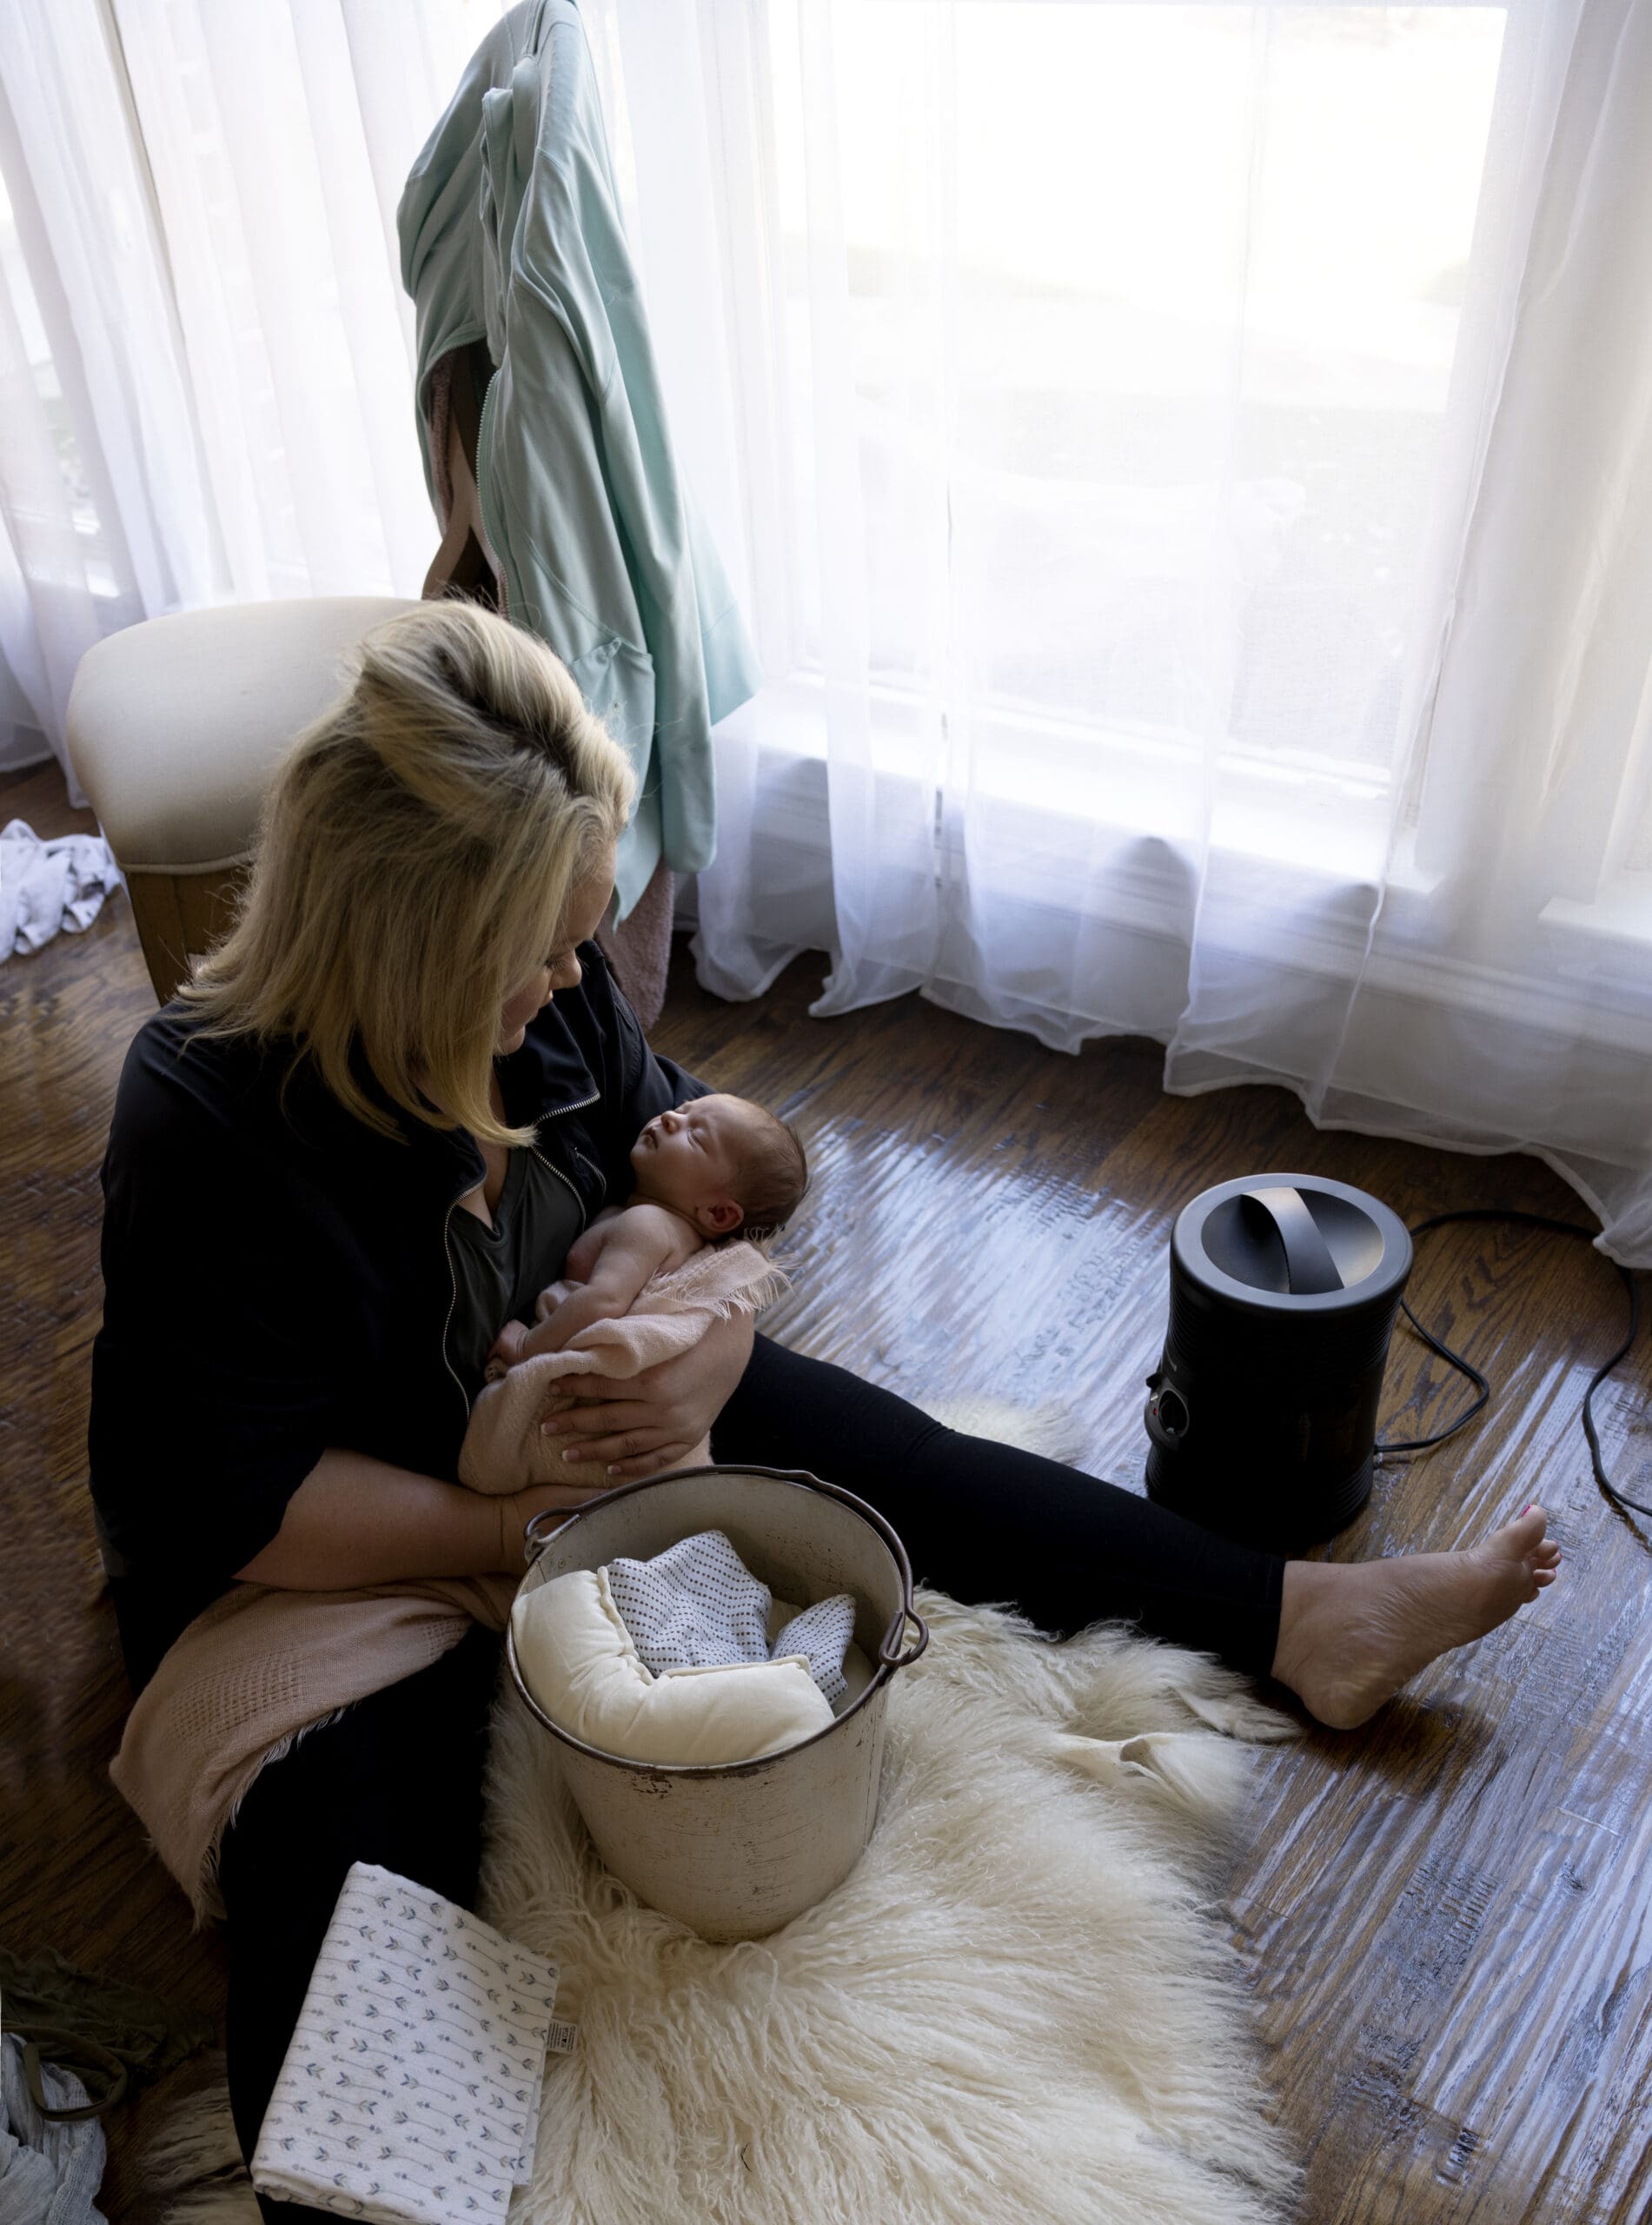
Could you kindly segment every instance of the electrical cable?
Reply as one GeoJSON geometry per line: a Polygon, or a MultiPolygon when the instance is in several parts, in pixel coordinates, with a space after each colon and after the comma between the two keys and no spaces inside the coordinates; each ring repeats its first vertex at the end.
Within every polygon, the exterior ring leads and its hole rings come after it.
{"type": "MultiPolygon", "coordinates": [[[[1611,1483],[1604,1466],[1593,1413],[1593,1398],[1600,1385],[1631,1349],[1639,1330],[1640,1305],[1638,1288],[1632,1271],[1611,1261],[1623,1282],[1629,1298],[1629,1326],[1623,1342],[1592,1378],[1582,1400],[1582,1420],[1596,1479],[1602,1491],[1616,1504],[1652,1517],[1652,1508],[1627,1497],[1611,1483]]],[[[1409,1303],[1402,1298],[1402,1309],[1414,1331],[1453,1367],[1473,1381],[1479,1393],[1471,1405],[1445,1429],[1423,1438],[1376,1444],[1378,1456],[1411,1452],[1436,1445],[1465,1426],[1487,1405],[1490,1393],[1488,1378],[1423,1326],[1409,1303]]],[[[1516,1210],[1475,1208],[1439,1213],[1420,1222],[1408,1232],[1413,1239],[1448,1223],[1471,1221],[1517,1223],[1595,1240],[1598,1232],[1574,1223],[1516,1210]]]]}

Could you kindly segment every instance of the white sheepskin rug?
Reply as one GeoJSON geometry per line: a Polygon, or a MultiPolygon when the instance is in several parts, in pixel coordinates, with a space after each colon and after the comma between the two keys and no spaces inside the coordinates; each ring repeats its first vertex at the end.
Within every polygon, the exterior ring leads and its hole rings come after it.
{"type": "MultiPolygon", "coordinates": [[[[533,2184],[513,2205],[511,2225],[1277,2225],[1290,2215],[1297,2174],[1273,2128],[1237,1957],[1203,1889],[1211,1856],[1240,1809],[1251,1742],[1294,1736],[1295,1725],[1256,1701],[1244,1680],[1207,1658],[1104,1624],[1061,1646],[1044,1643],[1017,1617],[921,1593],[931,1648],[892,1684],[880,1813],[868,1852],[834,1895],[768,1940],[717,1947],[640,1905],[599,1864],[556,1773],[552,1742],[506,1687],[495,1712],[483,1911],[501,1928],[561,1965],[558,2013],[581,2022],[576,2051],[549,2063],[533,2184]]],[[[190,2142],[207,2179],[168,2213],[180,2225],[256,2225],[221,2094],[193,2105],[156,2181],[177,2186],[190,2142]]]]}
{"type": "Polygon", "coordinates": [[[834,1895],[768,1940],[717,1947],[641,1906],[598,1863],[557,1776],[552,1742],[509,1693],[496,1715],[484,1910],[501,1928],[561,1965],[558,2014],[580,2020],[579,2046],[548,2069],[533,2187],[511,2210],[518,2225],[822,2225],[846,2219],[909,2225],[1264,2225],[1288,2217],[1297,2177],[1268,2109],[1236,1956],[1200,1890],[1214,1843],[1238,1812],[1250,1741],[1293,1735],[1294,1725],[1257,1703],[1244,1681],[1209,1659],[1105,1625],[1059,1647],[1041,1642],[1017,1617],[924,1594],[931,1649],[892,1682],[880,1812],[869,1851],[834,1895]]]}
{"type": "MultiPolygon", "coordinates": [[[[556,1775],[551,1742],[505,1688],[495,1717],[483,1912],[561,1966],[559,2014],[581,2020],[578,2049],[548,2067],[534,2181],[512,2206],[511,2225],[1277,2225],[1293,2214],[1298,2173],[1273,2127],[1237,1956],[1206,1891],[1211,1857],[1240,1813],[1250,1743],[1295,1736],[1295,1724],[1258,1704],[1245,1680],[1204,1657],[1105,1624],[1057,1647],[1012,1615],[922,1594],[932,1646],[892,1684],[880,1814],[868,1853],[829,1900],[766,1941],[715,1947],[640,1905],[599,1865],[556,1775]]],[[[187,2103],[149,2164],[170,2225],[258,2225],[221,2087],[187,2103]]],[[[931,1407],[949,1425],[1071,1460],[1082,1454],[1065,1413],[979,1399],[931,1407]]]]}

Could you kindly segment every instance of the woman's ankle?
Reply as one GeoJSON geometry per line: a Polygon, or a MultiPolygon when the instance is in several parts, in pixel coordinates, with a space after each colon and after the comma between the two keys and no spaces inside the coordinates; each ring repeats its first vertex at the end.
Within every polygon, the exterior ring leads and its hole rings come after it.
{"type": "Polygon", "coordinates": [[[1285,1562],[1281,1597],[1278,1631],[1271,1676],[1302,1697],[1300,1680],[1304,1664],[1318,1637],[1315,1627],[1324,1600],[1328,1579],[1334,1584],[1334,1564],[1296,1559],[1285,1562]]]}

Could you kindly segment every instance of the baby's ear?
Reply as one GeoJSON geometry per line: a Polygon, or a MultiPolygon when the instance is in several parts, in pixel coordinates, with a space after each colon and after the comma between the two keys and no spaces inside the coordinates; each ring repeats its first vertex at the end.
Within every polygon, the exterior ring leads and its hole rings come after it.
{"type": "Polygon", "coordinates": [[[700,1209],[700,1216],[709,1232],[720,1236],[726,1236],[740,1226],[744,1218],[743,1207],[731,1199],[723,1199],[700,1209]]]}

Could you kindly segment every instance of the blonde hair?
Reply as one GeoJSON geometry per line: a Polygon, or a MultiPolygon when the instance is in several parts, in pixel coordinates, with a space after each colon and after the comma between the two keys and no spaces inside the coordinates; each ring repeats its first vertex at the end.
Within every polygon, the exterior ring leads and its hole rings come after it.
{"type": "Polygon", "coordinates": [[[449,600],[409,609],[365,637],[349,693],[303,733],[280,763],[263,804],[251,874],[229,933],[196,965],[180,993],[202,1018],[203,1033],[293,1046],[288,1079],[307,1061],[335,1099],[370,1128],[394,1136],[396,1125],[362,1088],[360,1059],[392,1105],[435,1128],[461,1126],[492,1145],[532,1141],[532,1132],[504,1126],[489,1102],[492,1064],[502,1005],[559,944],[570,900],[624,829],[635,789],[626,755],[587,710],[565,666],[538,640],[476,605],[449,600]]]}

